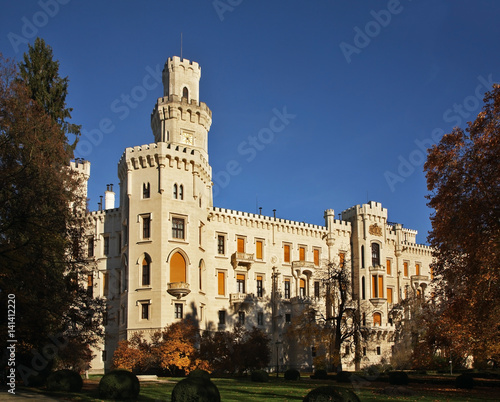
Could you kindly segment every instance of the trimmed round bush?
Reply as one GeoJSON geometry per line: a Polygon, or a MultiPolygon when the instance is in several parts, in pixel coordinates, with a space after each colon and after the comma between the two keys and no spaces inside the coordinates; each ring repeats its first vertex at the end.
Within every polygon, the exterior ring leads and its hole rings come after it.
{"type": "Polygon", "coordinates": [[[269,375],[266,371],[260,370],[256,370],[251,373],[251,380],[254,382],[268,382],[269,380],[269,375]]]}
{"type": "Polygon", "coordinates": [[[172,391],[171,398],[171,402],[220,402],[220,394],[217,387],[210,379],[209,373],[203,370],[197,369],[192,372],[184,379],[177,383],[172,391]]]}
{"type": "Polygon", "coordinates": [[[300,373],[298,370],[294,369],[289,369],[285,371],[284,376],[285,380],[288,380],[295,381],[300,379],[300,373]]]}
{"type": "Polygon", "coordinates": [[[474,386],[474,379],[472,375],[468,373],[464,373],[455,378],[455,384],[456,388],[467,389],[472,389],[474,386]]]}
{"type": "Polygon", "coordinates": [[[71,370],[66,369],[62,369],[54,372],[49,375],[46,382],[47,388],[50,391],[75,392],[80,392],[83,386],[83,381],[79,373],[71,370]]]}
{"type": "Polygon", "coordinates": [[[99,386],[99,395],[101,398],[116,399],[135,399],[138,397],[140,390],[140,384],[136,375],[126,370],[114,370],[102,376],[99,386]]]}
{"type": "Polygon", "coordinates": [[[389,383],[392,385],[407,385],[409,382],[409,378],[406,372],[396,371],[389,373],[389,383]]]}
{"type": "Polygon", "coordinates": [[[340,383],[348,383],[352,380],[350,378],[352,374],[353,373],[346,371],[341,371],[337,373],[336,377],[336,381],[340,383]]]}
{"type": "Polygon", "coordinates": [[[328,379],[328,374],[326,370],[322,369],[319,369],[315,371],[312,377],[312,378],[317,379],[328,379]]]}
{"type": "Polygon", "coordinates": [[[360,400],[354,392],[348,389],[342,387],[328,386],[323,386],[314,389],[311,391],[304,397],[303,402],[325,402],[329,401],[334,402],[360,402],[360,400]]]}

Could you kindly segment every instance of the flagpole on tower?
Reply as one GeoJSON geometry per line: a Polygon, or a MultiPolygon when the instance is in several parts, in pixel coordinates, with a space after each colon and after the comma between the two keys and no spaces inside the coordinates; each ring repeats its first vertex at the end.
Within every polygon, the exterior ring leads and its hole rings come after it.
{"type": "Polygon", "coordinates": [[[182,44],[183,46],[182,42],[183,38],[182,37],[182,33],[181,31],[181,36],[180,45],[181,43],[180,50],[180,57],[181,61],[183,59],[182,54],[182,44]]]}

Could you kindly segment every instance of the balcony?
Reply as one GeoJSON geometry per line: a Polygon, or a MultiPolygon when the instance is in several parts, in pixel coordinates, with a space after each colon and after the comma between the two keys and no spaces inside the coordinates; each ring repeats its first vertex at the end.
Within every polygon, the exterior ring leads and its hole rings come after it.
{"type": "Polygon", "coordinates": [[[372,303],[375,308],[379,308],[380,307],[385,303],[386,303],[387,299],[385,298],[369,298],[370,302],[372,303]]]}
{"type": "Polygon", "coordinates": [[[429,281],[429,277],[425,275],[412,275],[411,277],[411,281],[413,282],[417,282],[419,283],[424,282],[428,282],[429,281]]]}
{"type": "Polygon", "coordinates": [[[254,262],[254,254],[239,252],[235,252],[231,257],[231,262],[233,266],[234,270],[235,269],[239,266],[244,266],[249,270],[254,262]]]}
{"type": "Polygon", "coordinates": [[[184,282],[175,282],[171,283],[167,283],[167,292],[171,295],[178,298],[179,299],[185,296],[190,293],[189,284],[184,282]]]}
{"type": "Polygon", "coordinates": [[[290,302],[293,304],[310,304],[314,301],[313,300],[311,297],[303,296],[297,296],[292,298],[291,297],[290,302]]]}
{"type": "Polygon", "coordinates": [[[384,273],[386,271],[386,267],[385,267],[381,265],[376,265],[378,266],[370,266],[369,268],[370,272],[379,272],[384,273]]]}
{"type": "Polygon", "coordinates": [[[315,268],[314,262],[308,261],[293,261],[292,264],[292,269],[309,269],[311,270],[315,268]]]}
{"type": "Polygon", "coordinates": [[[231,293],[230,296],[230,303],[233,304],[248,303],[253,302],[254,298],[254,294],[238,293],[231,293]]]}

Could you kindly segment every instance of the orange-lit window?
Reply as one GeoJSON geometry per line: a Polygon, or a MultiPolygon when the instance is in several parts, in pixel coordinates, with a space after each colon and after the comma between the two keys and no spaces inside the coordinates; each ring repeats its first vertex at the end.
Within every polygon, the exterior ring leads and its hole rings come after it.
{"type": "Polygon", "coordinates": [[[244,253],[245,251],[245,239],[243,238],[237,238],[237,252],[244,253]]]}
{"type": "Polygon", "coordinates": [[[181,282],[186,282],[186,263],[184,258],[181,254],[177,252],[172,257],[170,263],[170,283],[181,282]]]}
{"type": "Polygon", "coordinates": [[[387,275],[391,275],[392,271],[391,264],[391,260],[389,259],[387,259],[386,263],[387,271],[387,275]]]}
{"type": "Polygon", "coordinates": [[[407,277],[408,277],[408,262],[404,262],[404,276],[407,277]]]}
{"type": "Polygon", "coordinates": [[[416,263],[415,268],[416,266],[416,275],[420,275],[420,264],[416,263]]]}
{"type": "Polygon", "coordinates": [[[90,288],[93,287],[93,275],[91,274],[89,275],[88,276],[88,282],[87,286],[90,288]]]}
{"type": "Polygon", "coordinates": [[[318,249],[314,249],[313,253],[314,255],[314,264],[315,266],[319,266],[319,251],[318,249]]]}
{"type": "Polygon", "coordinates": [[[383,298],[384,297],[383,292],[384,287],[383,286],[383,276],[378,276],[378,296],[379,298],[383,298]]]}
{"type": "Polygon", "coordinates": [[[103,296],[108,296],[109,286],[108,273],[104,273],[103,276],[103,296]]]}
{"type": "Polygon", "coordinates": [[[262,297],[263,295],[263,276],[258,275],[256,279],[257,291],[257,297],[262,297]]]}
{"type": "Polygon", "coordinates": [[[434,271],[432,267],[430,267],[430,275],[431,279],[434,279],[434,271]]]}
{"type": "Polygon", "coordinates": [[[284,245],[284,262],[290,263],[290,245],[284,245]]]}
{"type": "Polygon", "coordinates": [[[299,260],[301,261],[305,261],[305,247],[299,247],[299,260]]]}
{"type": "Polygon", "coordinates": [[[393,302],[393,289],[388,287],[386,291],[387,292],[386,297],[387,295],[387,303],[392,304],[393,302]]]}
{"type": "Polygon", "coordinates": [[[374,326],[381,326],[382,320],[382,318],[381,313],[376,312],[376,313],[373,314],[373,322],[374,326]]]}
{"type": "Polygon", "coordinates": [[[264,259],[263,258],[263,242],[261,241],[256,241],[256,258],[260,260],[264,259]]]}
{"type": "Polygon", "coordinates": [[[218,272],[218,295],[220,295],[224,296],[225,294],[225,276],[224,272],[218,272]]]}
{"type": "Polygon", "coordinates": [[[342,268],[344,267],[345,261],[345,253],[339,253],[339,267],[342,268]]]}
{"type": "Polygon", "coordinates": [[[300,289],[300,294],[298,294],[302,297],[305,297],[306,295],[306,283],[304,279],[300,279],[300,286],[299,291],[300,289]]]}
{"type": "Polygon", "coordinates": [[[238,293],[245,293],[245,275],[241,274],[237,274],[237,289],[238,293]]]}

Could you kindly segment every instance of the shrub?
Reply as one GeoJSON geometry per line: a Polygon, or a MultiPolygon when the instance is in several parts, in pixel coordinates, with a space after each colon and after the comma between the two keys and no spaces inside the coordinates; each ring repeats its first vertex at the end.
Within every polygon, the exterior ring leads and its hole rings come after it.
{"type": "Polygon", "coordinates": [[[389,383],[393,385],[407,385],[409,382],[409,378],[406,372],[396,371],[389,373],[389,383]]]}
{"type": "Polygon", "coordinates": [[[131,372],[124,370],[115,370],[103,375],[99,384],[99,395],[101,398],[118,399],[135,399],[138,397],[140,390],[140,384],[138,378],[131,372]]]}
{"type": "Polygon", "coordinates": [[[83,386],[83,381],[81,377],[77,372],[70,370],[66,369],[62,369],[54,372],[49,375],[46,382],[47,388],[50,391],[75,392],[80,392],[83,386]]]}
{"type": "Polygon", "coordinates": [[[256,370],[251,373],[251,380],[255,382],[267,382],[269,381],[269,377],[268,373],[262,370],[256,370]]]}
{"type": "Polygon", "coordinates": [[[314,372],[314,373],[311,377],[311,378],[316,379],[328,379],[328,375],[326,370],[322,369],[319,369],[314,372]]]}
{"type": "Polygon", "coordinates": [[[339,387],[331,386],[323,386],[314,389],[311,391],[304,397],[303,402],[325,402],[329,401],[338,402],[359,402],[360,400],[354,392],[348,389],[339,387]]]}
{"type": "Polygon", "coordinates": [[[298,370],[294,369],[289,369],[285,371],[284,376],[285,380],[290,380],[295,381],[300,379],[300,373],[298,370]]]}
{"type": "Polygon", "coordinates": [[[341,371],[337,373],[336,377],[336,381],[340,383],[348,383],[352,380],[350,378],[352,374],[353,373],[346,371],[341,371]]]}
{"type": "Polygon", "coordinates": [[[472,375],[468,373],[466,373],[459,375],[455,380],[455,384],[456,388],[467,389],[472,389],[474,386],[474,380],[472,375]]]}
{"type": "Polygon", "coordinates": [[[171,398],[171,402],[189,402],[193,401],[202,402],[220,402],[220,394],[217,387],[210,379],[209,373],[203,370],[197,369],[190,373],[187,377],[178,383],[176,385],[172,391],[171,398]]]}

